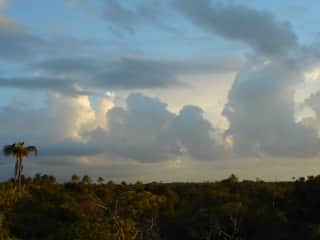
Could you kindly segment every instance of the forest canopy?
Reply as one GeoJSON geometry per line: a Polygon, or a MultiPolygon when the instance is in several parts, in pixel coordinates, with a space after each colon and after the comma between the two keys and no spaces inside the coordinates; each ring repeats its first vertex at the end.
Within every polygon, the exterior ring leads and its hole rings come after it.
{"type": "Polygon", "coordinates": [[[265,182],[261,180],[251,181],[239,181],[235,174],[219,182],[187,183],[160,183],[156,182],[146,183],[139,182],[133,183],[106,181],[101,177],[95,182],[88,176],[81,177],[74,174],[66,183],[57,183],[54,176],[37,174],[32,178],[22,178],[22,190],[18,191],[13,180],[0,184],[0,239],[8,240],[19,239],[66,239],[105,240],[146,239],[165,239],[172,240],[181,239],[190,240],[205,239],[209,240],[222,239],[257,239],[261,240],[280,239],[320,239],[320,176],[297,179],[293,182],[265,182]]]}

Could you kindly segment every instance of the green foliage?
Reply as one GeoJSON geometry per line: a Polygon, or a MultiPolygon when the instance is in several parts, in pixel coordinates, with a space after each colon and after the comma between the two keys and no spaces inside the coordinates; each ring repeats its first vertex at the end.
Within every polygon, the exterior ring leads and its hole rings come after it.
{"type": "Polygon", "coordinates": [[[64,239],[69,240],[77,239],[78,240],[86,240],[90,239],[99,240],[116,240],[116,237],[112,230],[112,226],[110,222],[111,221],[105,220],[107,221],[91,221],[88,219],[84,218],[70,225],[67,232],[66,233],[63,237],[64,239]]]}
{"type": "Polygon", "coordinates": [[[234,175],[220,182],[206,183],[179,183],[165,184],[153,182],[148,184],[140,182],[132,184],[117,184],[111,181],[104,184],[91,184],[91,179],[88,175],[81,180],[76,174],[69,183],[57,184],[53,176],[37,174],[33,179],[23,179],[24,185],[22,191],[18,192],[11,181],[0,184],[0,240],[44,240],[48,239],[71,240],[75,239],[80,240],[136,240],[140,239],[153,240],[165,239],[170,240],[180,239],[191,240],[203,239],[214,240],[226,239],[267,240],[274,239],[281,240],[320,239],[320,177],[299,178],[296,182],[269,183],[261,181],[239,181],[234,175]]]}
{"type": "Polygon", "coordinates": [[[0,240],[9,240],[11,239],[9,234],[8,231],[4,225],[5,216],[0,211],[0,240]]]}

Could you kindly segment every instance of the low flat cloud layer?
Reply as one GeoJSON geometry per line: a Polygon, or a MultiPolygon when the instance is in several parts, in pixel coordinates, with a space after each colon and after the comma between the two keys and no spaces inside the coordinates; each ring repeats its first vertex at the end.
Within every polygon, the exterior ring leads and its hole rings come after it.
{"type": "Polygon", "coordinates": [[[182,75],[194,75],[204,73],[227,73],[237,71],[243,63],[245,59],[238,57],[232,57],[228,58],[197,61],[188,59],[184,60],[168,60],[127,57],[122,57],[119,59],[111,59],[107,60],[94,58],[75,57],[73,58],[61,58],[49,59],[33,63],[28,66],[31,70],[39,72],[39,76],[25,76],[10,78],[0,78],[0,86],[4,87],[32,89],[35,90],[48,90],[74,94],[90,94],[90,91],[82,91],[78,90],[74,87],[75,83],[92,90],[98,89],[107,91],[114,90],[149,89],[156,88],[164,88],[184,85],[184,83],[178,80],[178,76],[182,75]]]}

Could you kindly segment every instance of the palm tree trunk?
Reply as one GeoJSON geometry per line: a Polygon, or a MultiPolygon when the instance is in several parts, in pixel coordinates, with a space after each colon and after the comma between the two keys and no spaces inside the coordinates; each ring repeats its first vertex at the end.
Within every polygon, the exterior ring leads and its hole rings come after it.
{"type": "Polygon", "coordinates": [[[18,176],[18,172],[19,164],[19,160],[18,155],[16,155],[16,159],[14,173],[14,179],[17,184],[18,176]]]}
{"type": "Polygon", "coordinates": [[[18,187],[18,191],[21,192],[21,187],[22,173],[22,157],[20,153],[19,156],[19,175],[18,173],[19,180],[18,187]]]}

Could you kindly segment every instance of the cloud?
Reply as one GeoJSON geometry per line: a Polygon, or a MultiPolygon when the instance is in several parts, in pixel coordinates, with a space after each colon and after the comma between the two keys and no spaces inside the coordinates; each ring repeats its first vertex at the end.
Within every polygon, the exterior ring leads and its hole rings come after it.
{"type": "Polygon", "coordinates": [[[177,84],[177,81],[175,77],[175,73],[173,71],[167,64],[160,61],[149,60],[139,59],[133,59],[125,58],[121,60],[121,61],[111,65],[109,69],[104,69],[99,73],[95,77],[95,83],[97,86],[112,89],[131,89],[144,88],[161,87],[165,87],[177,84]]]}
{"type": "MultiPolygon", "coordinates": [[[[76,79],[78,83],[85,87],[96,89],[96,88],[109,90],[118,89],[131,89],[144,88],[165,87],[178,84],[175,74],[175,71],[167,63],[160,61],[143,59],[127,58],[122,58],[119,60],[109,60],[90,58],[76,58],[62,59],[57,59],[46,60],[32,65],[32,67],[37,71],[41,71],[44,75],[63,76],[66,80],[65,81],[76,79]]],[[[62,84],[66,84],[65,82],[61,82],[62,84]]]]}
{"type": "Polygon", "coordinates": [[[84,73],[86,77],[92,75],[96,71],[104,67],[104,65],[108,65],[108,61],[100,60],[94,58],[74,57],[70,57],[68,58],[55,58],[47,59],[31,64],[31,67],[36,70],[38,70],[57,75],[70,76],[82,76],[84,73]]]}
{"type": "Polygon", "coordinates": [[[255,57],[248,58],[248,62],[242,66],[236,77],[230,92],[223,114],[228,119],[230,127],[225,133],[225,137],[233,146],[233,151],[242,156],[302,157],[315,156],[318,152],[319,140],[315,131],[301,122],[296,122],[294,95],[296,87],[304,81],[303,71],[309,67],[301,63],[309,62],[314,55],[310,53],[310,49],[299,47],[297,35],[293,32],[290,23],[277,21],[270,12],[252,9],[243,5],[212,3],[208,0],[199,2],[190,1],[174,0],[173,5],[176,10],[192,23],[205,31],[219,35],[230,40],[244,42],[254,50],[255,57]]]}
{"type": "Polygon", "coordinates": [[[303,123],[307,126],[313,128],[317,133],[319,137],[320,133],[320,103],[319,105],[320,97],[320,93],[319,91],[315,93],[310,95],[304,102],[304,105],[309,107],[313,110],[314,114],[314,116],[306,118],[303,119],[303,123]]]}
{"type": "Polygon", "coordinates": [[[176,32],[179,30],[177,28],[164,23],[167,21],[170,16],[169,10],[166,6],[164,0],[163,2],[152,0],[140,2],[136,3],[132,2],[126,4],[122,1],[116,0],[104,0],[104,6],[102,15],[105,21],[111,26],[113,30],[117,30],[122,29],[127,31],[131,33],[134,33],[137,27],[143,25],[148,25],[155,26],[159,28],[168,32],[176,32]]]}
{"type": "Polygon", "coordinates": [[[74,56],[74,52],[80,52],[84,55],[90,54],[95,56],[97,44],[96,42],[77,38],[70,35],[62,35],[58,33],[51,33],[47,35],[32,32],[27,26],[13,18],[4,16],[0,16],[0,60],[7,64],[23,64],[27,67],[30,62],[39,60],[40,59],[46,59],[49,57],[74,56]]]}
{"type": "Polygon", "coordinates": [[[109,22],[114,25],[119,25],[123,27],[127,28],[127,30],[133,31],[131,24],[136,24],[143,20],[146,16],[145,15],[141,15],[137,12],[141,11],[138,9],[134,9],[132,10],[125,7],[118,1],[116,0],[107,0],[109,1],[105,1],[104,18],[109,22]]]}
{"type": "Polygon", "coordinates": [[[131,94],[126,101],[126,109],[118,107],[115,107],[108,111],[107,115],[108,129],[106,132],[99,132],[99,130],[93,132],[94,136],[100,136],[96,134],[103,134],[106,149],[108,153],[117,157],[127,158],[145,162],[151,162],[173,159],[178,152],[177,146],[171,145],[166,141],[163,132],[174,118],[174,114],[167,111],[166,105],[157,99],[151,98],[138,94],[131,94]]]}
{"type": "MultiPolygon", "coordinates": [[[[39,146],[41,157],[35,164],[59,167],[70,166],[69,170],[76,166],[84,172],[88,166],[98,170],[118,164],[128,174],[125,164],[129,162],[134,165],[149,166],[182,165],[186,162],[199,164],[199,169],[211,162],[224,162],[217,166],[221,168],[229,164],[233,166],[235,159],[262,157],[269,161],[281,158],[284,162],[288,159],[314,157],[319,153],[319,93],[312,95],[304,103],[315,111],[312,119],[296,120],[294,96],[297,87],[304,82],[303,73],[312,68],[319,58],[319,47],[315,45],[299,47],[298,38],[289,23],[277,20],[271,13],[235,4],[218,4],[211,1],[172,0],[171,10],[163,1],[136,1],[104,0],[100,10],[106,24],[114,31],[134,33],[141,30],[142,35],[121,39],[120,44],[105,47],[96,43],[68,36],[42,35],[34,34],[24,25],[8,17],[0,17],[0,60],[4,63],[0,84],[5,91],[9,88],[28,90],[27,94],[49,92],[45,102],[39,107],[33,107],[22,103],[9,105],[0,109],[0,143],[4,144],[22,139],[39,146]],[[198,35],[190,48],[191,58],[183,58],[180,48],[171,52],[177,56],[166,58],[147,54],[154,53],[153,46],[142,46],[146,53],[117,55],[114,50],[136,47],[136,38],[155,32],[160,41],[166,38],[158,30],[177,31],[170,20],[185,30],[187,34],[173,38],[177,42],[190,35],[198,35]],[[251,57],[208,58],[197,56],[198,47],[203,43],[201,33],[210,40],[211,33],[230,40],[245,43],[254,51],[251,57]],[[98,93],[110,91],[128,96],[124,103],[106,95],[97,103],[98,93]],[[131,92],[133,90],[144,91],[146,95],[131,92]],[[211,119],[220,120],[220,124],[212,124],[211,119]],[[226,93],[232,84],[225,107],[226,93]],[[233,76],[240,69],[232,85],[233,76]],[[224,105],[223,117],[219,115],[224,105]],[[196,103],[206,110],[191,104],[196,103]],[[162,100],[150,96],[161,96],[162,100]],[[213,103],[210,99],[220,99],[213,103]]],[[[92,11],[96,5],[88,1],[65,0],[66,5],[89,14],[100,14],[92,11]]],[[[212,47],[206,43],[200,51],[212,47]]],[[[189,175],[195,170],[189,165],[189,175]]],[[[114,37],[108,34],[104,37],[114,37]]]]}
{"type": "Polygon", "coordinates": [[[204,119],[200,108],[192,106],[185,106],[178,115],[168,111],[165,103],[161,102],[156,98],[152,98],[139,94],[131,94],[127,99],[126,104],[126,108],[116,107],[109,110],[107,114],[107,129],[103,129],[99,128],[87,134],[92,140],[89,144],[97,145],[102,144],[101,148],[110,156],[144,162],[156,162],[175,159],[179,156],[189,156],[197,160],[210,160],[222,158],[221,149],[221,145],[210,135],[215,131],[210,122],[204,119]]]}
{"type": "Polygon", "coordinates": [[[2,135],[0,143],[4,144],[8,141],[25,140],[39,146],[42,156],[77,157],[90,157],[100,155],[108,159],[121,159],[152,163],[173,160],[181,156],[188,156],[196,160],[204,160],[221,159],[220,149],[222,145],[211,136],[215,131],[211,123],[202,116],[203,112],[200,108],[193,106],[185,106],[178,115],[167,110],[167,104],[162,102],[158,99],[136,93],[130,94],[126,101],[125,107],[114,106],[111,100],[107,98],[101,100],[100,107],[93,108],[87,96],[68,97],[52,92],[48,97],[47,105],[43,108],[36,109],[18,105],[5,107],[0,113],[0,123],[2,135]],[[100,119],[104,112],[105,122],[100,119]],[[25,123],[30,123],[27,128],[25,123]],[[105,105],[105,109],[100,108],[105,105]]]}
{"type": "Polygon", "coordinates": [[[30,76],[26,76],[22,77],[0,77],[0,88],[9,88],[25,90],[34,91],[52,91],[59,92],[65,95],[75,96],[76,95],[84,95],[93,94],[92,92],[85,90],[81,89],[81,87],[77,84],[75,80],[71,79],[67,79],[62,77],[30,76]]]}
{"type": "Polygon", "coordinates": [[[0,0],[0,10],[6,9],[4,8],[7,6],[8,2],[7,0],[0,0]]]}
{"type": "Polygon", "coordinates": [[[203,117],[203,111],[200,107],[192,106],[188,105],[183,107],[179,114],[174,120],[170,126],[168,132],[171,138],[176,139],[182,146],[188,154],[189,154],[195,159],[199,160],[203,160],[222,159],[224,154],[224,150],[221,144],[217,141],[212,136],[215,130],[211,123],[203,117]]]}
{"type": "MultiPolygon", "coordinates": [[[[14,85],[23,87],[24,86],[36,89],[37,86],[32,84],[39,82],[39,88],[41,88],[41,83],[49,89],[55,90],[59,89],[72,92],[70,89],[70,83],[78,83],[83,87],[91,89],[117,90],[120,89],[140,89],[165,88],[172,86],[182,85],[183,83],[178,80],[178,76],[214,72],[218,73],[233,72],[237,71],[244,62],[244,58],[236,57],[232,57],[221,59],[194,60],[188,59],[181,60],[179,59],[172,59],[168,60],[160,59],[125,57],[106,60],[104,58],[77,57],[63,58],[49,59],[34,63],[30,65],[31,69],[38,71],[45,76],[41,82],[38,80],[30,81],[30,86],[27,85],[28,79],[23,78],[23,84],[19,85],[18,79],[7,84],[14,85]]],[[[4,85],[7,81],[3,80],[4,85]]]]}
{"type": "Polygon", "coordinates": [[[41,144],[45,145],[51,143],[62,141],[65,139],[80,139],[80,133],[81,129],[86,129],[95,119],[95,113],[90,104],[89,98],[86,96],[71,97],[62,95],[57,93],[49,93],[44,107],[40,108],[35,108],[27,104],[19,103],[12,103],[5,107],[0,112],[1,140],[8,139],[5,141],[15,141],[22,138],[26,141],[34,141],[35,144],[41,144]]]}
{"type": "Polygon", "coordinates": [[[195,25],[203,29],[203,30],[217,34],[227,39],[244,42],[257,51],[266,55],[280,55],[286,53],[294,48],[298,46],[296,34],[292,30],[291,25],[287,22],[280,22],[275,19],[272,14],[266,11],[260,11],[241,5],[236,5],[212,3],[208,0],[197,2],[190,0],[174,0],[173,5],[175,9],[189,20],[195,25]]]}
{"type": "Polygon", "coordinates": [[[4,60],[19,61],[25,59],[30,56],[31,56],[33,52],[37,50],[44,42],[41,38],[35,36],[28,31],[25,26],[13,19],[4,16],[0,16],[0,59],[4,60]]]}
{"type": "Polygon", "coordinates": [[[273,59],[269,61],[253,59],[240,72],[237,77],[229,94],[229,99],[224,111],[224,115],[229,119],[230,127],[225,134],[233,137],[233,147],[235,152],[241,155],[250,156],[258,156],[265,155],[283,157],[300,157],[313,156],[319,152],[319,140],[316,132],[312,129],[307,127],[301,123],[295,121],[294,96],[295,88],[303,79],[302,72],[294,61],[273,59]]]}
{"type": "Polygon", "coordinates": [[[157,88],[167,87],[170,85],[177,85],[176,72],[170,65],[165,62],[156,60],[128,58],[124,58],[106,61],[104,59],[86,58],[70,58],[68,59],[58,59],[46,60],[33,65],[32,67],[37,71],[41,72],[45,75],[61,76],[65,78],[64,82],[60,81],[61,85],[66,85],[68,81],[76,79],[78,83],[82,86],[93,89],[103,89],[107,90],[122,89],[157,88]]]}

